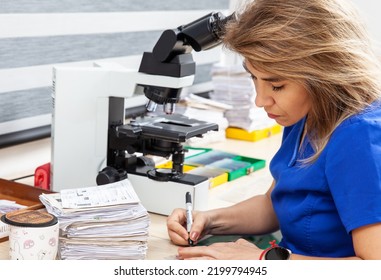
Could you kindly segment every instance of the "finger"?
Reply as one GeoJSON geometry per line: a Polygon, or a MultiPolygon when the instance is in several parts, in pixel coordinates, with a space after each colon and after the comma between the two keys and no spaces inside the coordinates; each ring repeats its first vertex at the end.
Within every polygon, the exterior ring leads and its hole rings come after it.
{"type": "Polygon", "coordinates": [[[174,232],[168,232],[169,237],[172,243],[176,245],[183,246],[187,246],[188,244],[188,238],[185,238],[174,232]]]}
{"type": "Polygon", "coordinates": [[[182,224],[182,225],[186,223],[186,214],[185,209],[179,208],[175,209],[174,209],[172,213],[167,217],[167,223],[170,222],[176,222],[182,224]]]}
{"type": "Polygon", "coordinates": [[[190,233],[190,239],[196,243],[200,239],[201,235],[201,234],[204,230],[205,226],[205,219],[202,215],[195,211],[193,215],[193,222],[190,233]]]}
{"type": "Polygon", "coordinates": [[[172,232],[180,236],[184,239],[188,239],[188,233],[185,227],[181,224],[175,221],[168,221],[167,223],[167,227],[168,233],[172,233],[172,232]]]}
{"type": "Polygon", "coordinates": [[[167,228],[168,234],[173,243],[177,244],[178,245],[186,245],[187,243],[188,237],[188,233],[184,226],[185,220],[186,220],[185,215],[185,210],[183,209],[175,209],[172,213],[167,219],[167,228]]]}
{"type": "Polygon", "coordinates": [[[205,258],[205,257],[209,258],[213,258],[213,256],[212,255],[208,253],[208,246],[198,246],[196,247],[182,247],[178,249],[178,256],[180,259],[205,258]]]}

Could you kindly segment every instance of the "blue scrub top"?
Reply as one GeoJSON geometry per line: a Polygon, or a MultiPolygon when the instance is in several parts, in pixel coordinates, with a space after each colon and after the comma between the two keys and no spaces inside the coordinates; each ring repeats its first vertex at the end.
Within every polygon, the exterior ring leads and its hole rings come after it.
{"type": "Polygon", "coordinates": [[[346,257],[355,255],[351,235],[351,231],[359,227],[375,223],[381,222],[381,103],[375,103],[362,113],[349,118],[337,127],[327,145],[318,159],[310,165],[303,165],[298,160],[309,156],[314,153],[306,137],[303,145],[306,148],[299,152],[299,144],[303,130],[305,118],[292,126],[285,127],[282,145],[270,163],[270,169],[276,183],[275,187],[272,193],[272,202],[279,221],[282,237],[280,244],[298,254],[322,257],[346,257]]]}

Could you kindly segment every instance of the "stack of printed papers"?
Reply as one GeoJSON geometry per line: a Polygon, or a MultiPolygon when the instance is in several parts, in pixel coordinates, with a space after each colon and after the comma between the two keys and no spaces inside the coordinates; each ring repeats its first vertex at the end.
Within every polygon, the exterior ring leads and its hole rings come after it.
{"type": "Polygon", "coordinates": [[[256,91],[250,74],[245,71],[242,65],[234,65],[226,66],[217,64],[212,67],[212,81],[214,90],[210,95],[211,99],[230,105],[231,105],[232,109],[226,110],[224,115],[228,121],[230,127],[236,127],[244,129],[248,131],[258,130],[270,127],[275,125],[275,121],[269,118],[263,108],[256,107],[255,103],[256,91]]]}
{"type": "Polygon", "coordinates": [[[46,194],[40,195],[40,200],[45,206],[48,212],[56,216],[60,225],[59,257],[62,259],[73,260],[86,259],[84,260],[97,259],[126,259],[137,260],[146,258],[148,235],[148,230],[150,222],[147,210],[142,206],[137,195],[128,179],[107,185],[73,189],[62,190],[58,193],[46,194]]]}

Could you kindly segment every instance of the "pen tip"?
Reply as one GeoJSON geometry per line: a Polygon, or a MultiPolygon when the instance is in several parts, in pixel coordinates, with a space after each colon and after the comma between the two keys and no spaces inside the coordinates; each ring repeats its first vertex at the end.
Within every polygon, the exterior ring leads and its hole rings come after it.
{"type": "Polygon", "coordinates": [[[191,246],[195,245],[194,244],[193,239],[192,241],[189,237],[188,239],[188,244],[191,246]]]}

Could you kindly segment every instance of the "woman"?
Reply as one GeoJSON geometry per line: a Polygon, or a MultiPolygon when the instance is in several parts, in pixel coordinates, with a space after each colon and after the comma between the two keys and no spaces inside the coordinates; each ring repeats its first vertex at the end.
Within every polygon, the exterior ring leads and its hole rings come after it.
{"type": "MultiPolygon", "coordinates": [[[[266,234],[280,229],[282,236],[279,249],[263,250],[242,239],[229,243],[219,243],[208,246],[180,247],[178,251],[179,258],[234,259],[381,259],[381,108],[380,101],[381,87],[379,62],[373,51],[366,33],[355,11],[347,1],[333,0],[257,0],[252,2],[228,24],[224,44],[244,58],[244,67],[252,76],[257,94],[255,102],[267,112],[268,116],[284,127],[282,145],[270,163],[270,170],[274,180],[266,194],[254,197],[230,207],[202,212],[193,213],[193,225],[189,236],[195,243],[207,234],[266,234]]],[[[184,226],[186,218],[184,209],[175,209],[167,219],[168,232],[173,244],[187,245],[188,234],[184,226]]]]}

